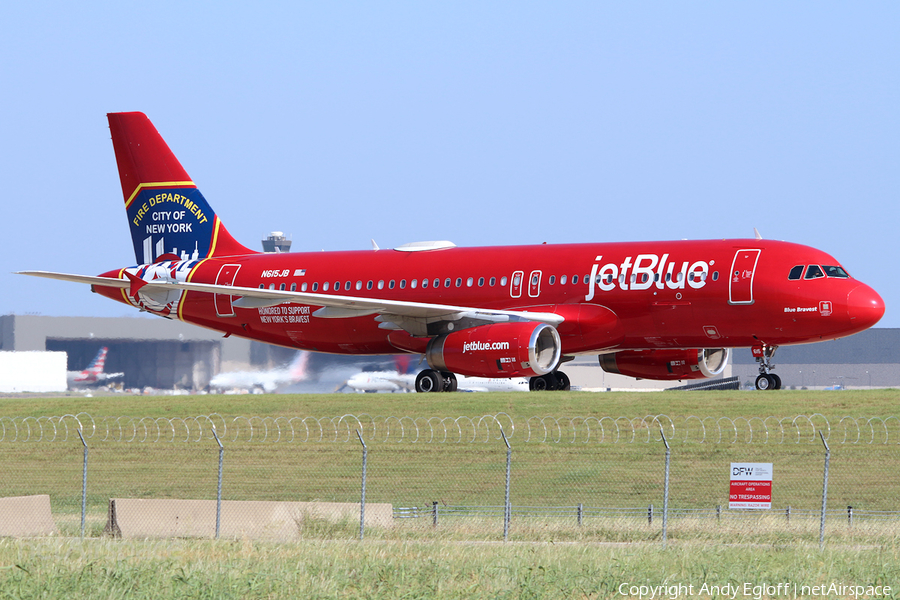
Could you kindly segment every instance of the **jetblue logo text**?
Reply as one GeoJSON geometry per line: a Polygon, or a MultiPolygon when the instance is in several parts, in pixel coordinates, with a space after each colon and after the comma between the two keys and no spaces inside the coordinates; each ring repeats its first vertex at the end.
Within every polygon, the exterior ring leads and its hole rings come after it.
{"type": "Polygon", "coordinates": [[[462,353],[470,352],[496,350],[508,350],[510,346],[510,342],[496,342],[492,343],[476,342],[467,342],[463,344],[462,353]]]}
{"type": "Polygon", "coordinates": [[[685,289],[686,285],[694,289],[699,289],[705,286],[710,266],[706,261],[683,261],[680,266],[674,261],[669,262],[669,254],[665,254],[660,257],[655,254],[639,254],[635,258],[628,256],[620,263],[609,263],[601,265],[602,256],[595,257],[596,263],[592,266],[588,293],[584,299],[589,302],[594,296],[595,288],[605,291],[611,291],[617,288],[624,290],[646,290],[654,286],[658,289],[685,289]]]}

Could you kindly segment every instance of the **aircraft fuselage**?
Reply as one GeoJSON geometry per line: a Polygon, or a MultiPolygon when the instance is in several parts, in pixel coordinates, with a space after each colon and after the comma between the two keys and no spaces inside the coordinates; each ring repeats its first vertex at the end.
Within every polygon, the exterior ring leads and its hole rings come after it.
{"type": "MultiPolygon", "coordinates": [[[[626,349],[774,346],[813,342],[847,336],[870,327],[883,314],[883,303],[870,287],[844,274],[834,257],[813,248],[786,242],[750,239],[434,249],[416,252],[384,250],[313,253],[259,254],[190,261],[169,261],[150,267],[180,274],[179,279],[191,282],[403,301],[557,313],[566,319],[557,327],[564,355],[626,349]],[[822,268],[822,276],[806,277],[809,265],[822,268]],[[790,279],[796,267],[801,267],[800,278],[790,279]]],[[[391,354],[399,350],[372,315],[338,318],[318,317],[315,302],[241,308],[237,296],[184,291],[155,306],[129,295],[127,290],[97,287],[97,291],[122,302],[229,334],[300,349],[345,354],[391,354]]],[[[120,270],[104,276],[120,278],[120,270]]]]}

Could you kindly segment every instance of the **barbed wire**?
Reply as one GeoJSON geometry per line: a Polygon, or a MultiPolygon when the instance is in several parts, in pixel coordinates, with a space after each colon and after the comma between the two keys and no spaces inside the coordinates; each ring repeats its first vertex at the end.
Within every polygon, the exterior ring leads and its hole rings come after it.
{"type": "Polygon", "coordinates": [[[347,414],[333,417],[239,416],[226,418],[216,413],[189,417],[95,417],[83,412],[58,416],[0,417],[0,442],[20,442],[27,443],[80,441],[76,433],[79,429],[86,441],[128,443],[197,443],[213,439],[213,429],[222,441],[249,443],[355,443],[357,430],[368,443],[468,444],[497,442],[502,440],[501,429],[510,441],[534,444],[625,444],[661,442],[663,432],[670,443],[696,444],[759,444],[816,443],[819,430],[828,442],[840,444],[900,444],[900,417],[842,417],[834,425],[822,414],[787,417],[717,417],[650,415],[642,417],[574,417],[536,416],[515,418],[504,412],[491,415],[447,417],[380,416],[347,414]]]}

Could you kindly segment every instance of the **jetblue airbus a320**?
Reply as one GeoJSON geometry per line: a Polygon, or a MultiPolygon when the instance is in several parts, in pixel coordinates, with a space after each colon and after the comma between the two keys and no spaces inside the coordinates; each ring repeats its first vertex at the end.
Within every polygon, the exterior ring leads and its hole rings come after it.
{"type": "Polygon", "coordinates": [[[724,371],[732,347],[751,347],[759,363],[758,389],[778,389],[782,382],[772,371],[772,355],[778,346],[838,339],[870,328],[884,315],[884,302],[872,288],[852,278],[835,258],[817,249],[792,243],[756,239],[580,244],[461,248],[447,241],[420,242],[385,250],[262,254],[242,246],[230,234],[147,117],[141,113],[113,113],[108,116],[137,264],[92,277],[30,270],[24,274],[90,284],[95,292],[145,311],[251,339],[304,350],[345,354],[421,354],[430,366],[416,377],[417,392],[455,390],[456,374],[494,378],[529,377],[532,390],[569,389],[569,379],[558,367],[575,355],[595,354],[606,371],[647,379],[674,380],[709,378],[724,371]]]}

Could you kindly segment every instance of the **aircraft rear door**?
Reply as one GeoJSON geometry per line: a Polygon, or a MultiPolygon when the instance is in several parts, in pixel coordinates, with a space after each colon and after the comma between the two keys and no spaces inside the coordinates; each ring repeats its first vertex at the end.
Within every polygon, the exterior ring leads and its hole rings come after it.
{"type": "Polygon", "coordinates": [[[761,249],[739,249],[734,257],[729,279],[729,304],[750,304],[754,303],[753,292],[753,283],[756,267],[761,249]]]}
{"type": "MultiPolygon", "coordinates": [[[[242,265],[236,264],[226,264],[221,267],[216,278],[216,285],[230,286],[233,285],[236,275],[242,265]]],[[[233,296],[226,294],[215,294],[214,299],[217,315],[221,317],[230,317],[235,315],[232,303],[233,296]]]]}

